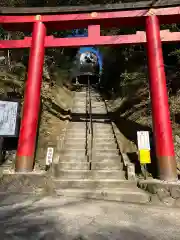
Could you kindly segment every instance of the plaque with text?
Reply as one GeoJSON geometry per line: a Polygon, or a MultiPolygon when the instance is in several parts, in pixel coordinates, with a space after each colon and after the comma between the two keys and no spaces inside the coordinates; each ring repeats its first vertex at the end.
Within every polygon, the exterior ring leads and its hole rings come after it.
{"type": "Polygon", "coordinates": [[[19,102],[13,101],[8,101],[0,100],[0,137],[17,137],[18,133],[18,118],[19,102]]]}

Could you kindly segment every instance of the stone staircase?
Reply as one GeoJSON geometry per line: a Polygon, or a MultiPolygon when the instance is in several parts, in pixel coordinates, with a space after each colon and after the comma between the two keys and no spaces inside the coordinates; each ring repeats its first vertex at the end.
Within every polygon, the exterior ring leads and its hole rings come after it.
{"type": "Polygon", "coordinates": [[[58,195],[73,196],[85,198],[101,199],[131,202],[145,203],[149,201],[149,196],[137,187],[136,181],[132,180],[130,181],[126,179],[126,175],[120,153],[117,147],[116,139],[114,135],[112,125],[110,121],[108,121],[107,112],[104,101],[101,100],[98,93],[94,92],[91,95],[91,107],[92,123],[91,135],[93,135],[92,142],[92,154],[89,158],[88,152],[89,146],[89,127],[90,121],[87,121],[88,104],[87,93],[87,89],[80,92],[75,92],[74,105],[72,111],[72,115],[76,113],[76,120],[69,123],[64,142],[64,146],[61,152],[58,167],[58,175],[54,180],[58,195]],[[106,115],[106,119],[99,117],[105,115],[106,115]],[[78,113],[79,115],[79,121],[77,118],[78,113]]]}

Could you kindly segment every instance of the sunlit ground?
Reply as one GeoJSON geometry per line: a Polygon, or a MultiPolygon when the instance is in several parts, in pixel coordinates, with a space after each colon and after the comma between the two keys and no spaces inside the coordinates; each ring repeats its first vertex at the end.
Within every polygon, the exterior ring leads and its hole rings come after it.
{"type": "Polygon", "coordinates": [[[48,197],[41,199],[35,197],[12,195],[1,195],[0,198],[1,202],[0,213],[0,239],[16,239],[30,239],[37,240],[41,239],[54,240],[54,239],[61,240],[109,240],[139,240],[143,239],[150,240],[169,240],[180,239],[180,211],[177,209],[172,209],[168,208],[121,204],[116,202],[110,202],[85,200],[59,197],[57,198],[48,197]]]}

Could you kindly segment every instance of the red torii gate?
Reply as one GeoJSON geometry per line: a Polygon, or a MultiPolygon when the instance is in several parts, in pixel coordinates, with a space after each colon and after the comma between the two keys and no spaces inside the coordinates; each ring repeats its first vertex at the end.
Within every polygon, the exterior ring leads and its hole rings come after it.
{"type": "Polygon", "coordinates": [[[160,31],[160,24],[180,23],[180,7],[172,7],[170,8],[163,8],[119,11],[80,13],[69,13],[57,15],[13,16],[0,16],[0,22],[5,29],[10,30],[18,30],[20,31],[29,30],[33,31],[32,37],[27,37],[22,40],[0,40],[0,49],[15,48],[30,48],[30,52],[28,74],[25,91],[23,114],[20,131],[15,170],[18,172],[27,172],[32,171],[33,167],[37,127],[39,114],[40,102],[41,86],[45,47],[71,47],[101,45],[141,44],[146,44],[147,48],[148,63],[149,69],[149,77],[152,107],[153,130],[160,175],[160,179],[165,180],[177,180],[177,175],[176,164],[168,102],[168,96],[166,86],[166,80],[164,68],[162,49],[162,42],[175,42],[180,41],[180,32],[171,32],[167,30],[160,31]],[[100,26],[104,27],[141,26],[145,26],[145,32],[138,32],[132,35],[110,36],[100,36],[100,26]],[[88,37],[78,38],[56,38],[46,35],[47,29],[56,30],[82,28],[88,27],[88,37]]]}

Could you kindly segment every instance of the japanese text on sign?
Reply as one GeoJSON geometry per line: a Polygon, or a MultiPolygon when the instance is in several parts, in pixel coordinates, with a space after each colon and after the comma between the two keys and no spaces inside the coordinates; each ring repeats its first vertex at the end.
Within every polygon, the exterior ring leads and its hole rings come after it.
{"type": "Polygon", "coordinates": [[[139,131],[137,132],[138,148],[139,150],[143,149],[144,151],[145,149],[148,150],[146,149],[150,150],[150,145],[149,136],[149,132],[147,131],[139,131]]]}
{"type": "Polygon", "coordinates": [[[16,133],[17,115],[18,107],[18,102],[2,101],[0,101],[0,136],[14,136],[16,133]]]}
{"type": "Polygon", "coordinates": [[[46,162],[47,167],[48,166],[52,163],[54,150],[54,149],[50,147],[47,149],[46,162]]]}

